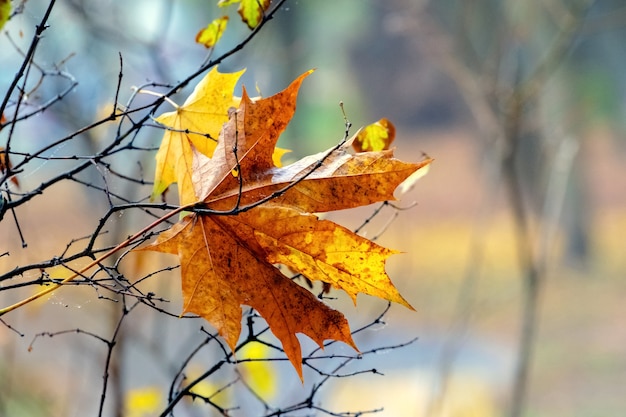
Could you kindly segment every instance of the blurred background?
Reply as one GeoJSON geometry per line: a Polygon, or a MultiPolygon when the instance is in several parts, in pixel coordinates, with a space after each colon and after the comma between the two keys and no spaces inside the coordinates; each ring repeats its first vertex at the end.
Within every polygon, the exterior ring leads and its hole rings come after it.
{"type": "MultiPolygon", "coordinates": [[[[250,45],[218,66],[223,73],[247,68],[241,83],[267,97],[282,89],[301,72],[316,68],[300,90],[297,113],[279,145],[293,150],[290,161],[335,145],[344,133],[340,100],[355,128],[387,116],[397,126],[396,157],[411,162],[425,154],[435,158],[429,173],[395,204],[406,211],[386,207],[362,232],[403,253],[388,261],[388,274],[416,312],[393,305],[386,318],[387,325],[356,340],[360,348],[418,340],[408,346],[364,359],[366,366],[384,373],[336,380],[323,398],[330,410],[353,411],[379,409],[384,416],[622,416],[626,407],[626,328],[626,254],[622,233],[626,232],[626,72],[626,6],[622,0],[555,0],[535,1],[491,0],[336,0],[332,2],[289,0],[250,45]]],[[[130,97],[132,87],[148,82],[175,83],[197,69],[208,53],[193,41],[197,31],[226,12],[232,19],[213,56],[236,46],[249,32],[233,10],[216,8],[215,2],[156,0],[115,1],[59,0],[36,58],[41,67],[71,74],[71,78],[49,74],[26,104],[36,107],[78,81],[72,92],[45,112],[16,126],[15,151],[32,152],[110,113],[123,57],[120,102],[130,97]]],[[[58,292],[5,318],[23,337],[0,325],[0,368],[4,416],[87,415],[99,399],[104,349],[98,341],[73,335],[37,340],[31,352],[27,349],[36,333],[78,328],[106,334],[117,319],[89,288],[58,292]]],[[[0,273],[59,254],[72,239],[89,235],[108,206],[103,196],[71,182],[61,183],[26,205],[18,218],[29,247],[21,249],[14,222],[7,215],[0,224],[0,254],[0,273]]],[[[184,351],[199,323],[145,314],[150,317],[128,326],[119,366],[119,398],[155,394],[170,374],[159,371],[147,356],[170,358],[184,351]],[[169,336],[186,330],[189,340],[169,336]]],[[[6,92],[48,1],[13,1],[24,9],[7,24],[0,39],[0,91],[6,92]]],[[[114,131],[114,126],[90,130],[65,147],[52,147],[48,155],[92,154],[114,131]]],[[[334,305],[346,313],[354,329],[373,319],[386,304],[360,295],[356,308],[340,295],[334,305]]],[[[43,161],[32,164],[19,178],[22,191],[35,188],[47,176],[72,166],[72,161],[43,161]]],[[[177,271],[150,284],[172,301],[171,311],[178,312],[177,271]]],[[[122,213],[110,222],[111,240],[138,230],[134,216],[122,213]]],[[[349,228],[357,228],[375,209],[368,207],[329,216],[349,228]]],[[[277,397],[285,385],[292,396],[301,388],[295,374],[287,368],[271,380],[277,397]]],[[[122,172],[134,173],[137,157],[130,152],[114,162],[122,172]]],[[[0,292],[3,307],[33,291],[0,292]]],[[[161,131],[142,131],[145,146],[158,146],[161,131]]],[[[135,405],[124,416],[154,415],[135,405]]],[[[151,173],[152,156],[141,155],[143,170],[151,173]]],[[[96,182],[105,174],[94,169],[83,180],[96,182]]],[[[182,103],[190,88],[173,98],[182,103]]]]}

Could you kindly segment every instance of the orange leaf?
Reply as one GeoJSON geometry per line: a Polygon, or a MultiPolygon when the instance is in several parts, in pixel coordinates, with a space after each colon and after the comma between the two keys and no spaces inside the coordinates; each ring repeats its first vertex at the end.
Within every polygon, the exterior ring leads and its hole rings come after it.
{"type": "Polygon", "coordinates": [[[283,345],[284,351],[302,378],[301,350],[296,332],[305,333],[320,345],[326,338],[343,341],[356,349],[346,320],[342,314],[326,306],[308,291],[284,276],[276,267],[264,260],[260,246],[241,244],[236,233],[225,220],[229,216],[213,216],[189,215],[171,229],[161,234],[153,246],[147,249],[178,254],[181,259],[184,311],[198,314],[215,326],[231,348],[235,349],[241,330],[242,304],[254,307],[267,322],[273,332],[283,345]]]}
{"type": "Polygon", "coordinates": [[[305,77],[314,72],[310,70],[296,79],[287,89],[269,98],[254,100],[250,99],[244,87],[239,109],[232,112],[228,123],[224,125],[220,135],[213,159],[209,160],[196,153],[197,162],[194,166],[193,181],[196,194],[202,201],[210,194],[218,194],[223,190],[233,191],[239,189],[239,179],[231,175],[232,170],[236,168],[239,162],[239,169],[243,174],[243,182],[249,182],[251,178],[258,179],[260,175],[264,174],[276,167],[274,156],[277,140],[295,113],[297,93],[299,88],[305,77]],[[237,155],[232,151],[236,147],[237,155]],[[207,176],[207,170],[212,172],[207,176]]]}
{"type": "Polygon", "coordinates": [[[298,89],[310,71],[298,77],[286,90],[268,98],[251,100],[244,89],[238,109],[231,111],[228,122],[224,125],[212,158],[193,148],[192,181],[195,195],[203,201],[202,208],[223,212],[223,214],[192,214],[160,235],[156,242],[147,249],[180,255],[184,311],[199,314],[213,324],[234,350],[241,331],[241,303],[253,307],[266,319],[271,330],[281,342],[287,356],[302,378],[301,353],[296,333],[305,333],[321,346],[325,338],[342,341],[355,348],[347,322],[341,313],[332,310],[303,288],[284,275],[272,264],[283,264],[312,280],[318,280],[346,291],[355,302],[358,293],[364,293],[412,307],[397,291],[385,271],[386,258],[397,252],[382,247],[330,221],[320,220],[312,213],[343,209],[394,199],[393,193],[400,183],[416,171],[429,166],[430,158],[414,165],[394,159],[392,151],[348,153],[352,140],[340,147],[307,157],[285,167],[278,167],[274,158],[277,140],[295,113],[298,89]]]}

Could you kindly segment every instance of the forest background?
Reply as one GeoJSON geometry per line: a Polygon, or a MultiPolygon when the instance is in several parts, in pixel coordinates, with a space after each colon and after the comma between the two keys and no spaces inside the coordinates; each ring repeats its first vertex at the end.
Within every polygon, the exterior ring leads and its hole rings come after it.
{"type": "MultiPolygon", "coordinates": [[[[380,344],[380,338],[399,343],[418,337],[412,345],[370,357],[367,365],[385,373],[338,380],[327,400],[333,410],[367,410],[384,407],[383,415],[513,415],[518,408],[527,416],[618,416],[626,407],[626,332],[623,328],[626,260],[621,234],[626,230],[625,119],[626,9],[619,0],[488,1],[287,1],[273,21],[242,50],[220,65],[221,72],[247,68],[241,83],[269,95],[283,88],[300,73],[317,67],[300,91],[297,114],[280,143],[298,157],[335,145],[344,132],[340,100],[355,127],[388,116],[397,126],[396,153],[404,160],[418,160],[424,152],[435,159],[428,175],[401,201],[411,209],[379,215],[366,231],[373,236],[385,227],[378,243],[406,252],[389,260],[388,272],[417,313],[393,306],[385,319],[388,324],[368,336],[364,346],[380,344]]],[[[78,83],[72,92],[20,131],[16,146],[26,152],[47,145],[51,139],[78,130],[110,112],[120,70],[119,53],[124,57],[123,95],[147,80],[174,82],[196,69],[207,51],[192,41],[197,31],[223,12],[204,1],[101,1],[59,0],[39,51],[38,62],[67,70],[78,83]]],[[[82,415],[93,410],[93,400],[81,387],[100,389],[102,348],[79,336],[37,339],[28,352],[35,334],[80,328],[103,333],[112,325],[88,288],[52,294],[5,319],[25,337],[1,325],[3,409],[32,415],[82,415]]],[[[72,181],[55,185],[53,199],[34,199],[19,212],[19,223],[28,247],[23,249],[14,223],[7,214],[0,224],[0,255],[0,272],[55,255],[71,240],[88,234],[94,225],[90,214],[107,206],[100,195],[72,181]]],[[[163,359],[178,355],[186,346],[173,336],[183,325],[149,316],[126,330],[119,398],[147,398],[163,377],[146,360],[146,352],[163,359]],[[170,343],[154,344],[154,335],[171,335],[170,343]]],[[[0,53],[0,88],[5,91],[21,59],[17,49],[26,45],[48,2],[29,0],[4,29],[0,53]]],[[[91,129],[72,149],[51,149],[51,154],[91,154],[114,128],[91,129]]],[[[356,309],[343,299],[350,323],[365,323],[385,307],[383,302],[362,297],[356,309]]],[[[22,188],[38,183],[61,164],[42,161],[38,168],[18,177],[22,188]]],[[[329,215],[353,230],[372,212],[371,207],[329,215]]],[[[237,44],[249,29],[231,24],[214,53],[237,44]]],[[[275,388],[296,383],[286,368],[271,379],[268,395],[280,395],[275,388]]],[[[46,83],[38,92],[43,98],[65,90],[68,80],[59,76],[58,83],[46,83]]],[[[178,283],[160,278],[154,291],[175,299],[178,283]]],[[[116,236],[132,233],[133,216],[119,213],[116,236]]],[[[22,293],[0,294],[3,306],[33,292],[27,287],[22,293]]],[[[141,407],[128,405],[128,415],[141,416],[141,407]]],[[[94,169],[93,182],[103,174],[94,169]]]]}

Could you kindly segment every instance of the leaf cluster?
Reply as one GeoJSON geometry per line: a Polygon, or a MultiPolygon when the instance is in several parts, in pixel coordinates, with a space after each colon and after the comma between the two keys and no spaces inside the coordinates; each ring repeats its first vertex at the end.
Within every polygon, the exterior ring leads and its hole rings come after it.
{"type": "Polygon", "coordinates": [[[212,70],[181,107],[156,119],[168,127],[158,154],[154,196],[176,180],[181,204],[190,204],[195,213],[188,215],[158,238],[148,249],[178,255],[181,265],[184,312],[198,314],[215,326],[231,348],[235,348],[241,332],[242,305],[252,306],[265,318],[301,377],[301,348],[295,333],[305,333],[321,346],[326,339],[342,341],[356,349],[344,316],[327,306],[284,274],[275,264],[283,265],[312,281],[319,281],[348,293],[355,303],[358,292],[373,295],[412,308],[394,287],[385,271],[385,260],[394,253],[330,221],[319,219],[315,213],[351,208],[394,199],[393,192],[398,185],[419,169],[429,165],[429,158],[416,165],[394,159],[392,150],[362,151],[378,136],[383,143],[394,137],[379,122],[329,150],[303,158],[285,167],[278,166],[275,155],[278,139],[295,113],[298,88],[311,71],[300,76],[282,92],[267,98],[251,99],[245,90],[237,108],[230,107],[233,102],[232,91],[240,73],[225,75],[212,70]],[[228,116],[216,139],[216,128],[228,116]],[[356,153],[350,147],[357,138],[356,153]]]}

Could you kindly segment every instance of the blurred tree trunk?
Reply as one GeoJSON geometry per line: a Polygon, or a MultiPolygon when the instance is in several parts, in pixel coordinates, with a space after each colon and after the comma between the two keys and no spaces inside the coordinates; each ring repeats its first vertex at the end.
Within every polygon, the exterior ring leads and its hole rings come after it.
{"type": "MultiPolygon", "coordinates": [[[[576,68],[576,60],[572,58],[592,2],[585,0],[538,2],[524,2],[491,0],[419,2],[395,0],[397,18],[406,36],[414,40],[415,51],[443,70],[454,81],[459,95],[463,98],[481,133],[484,149],[496,148],[488,154],[497,159],[516,227],[517,250],[522,274],[521,315],[517,363],[512,385],[509,416],[520,417],[526,407],[535,339],[540,316],[539,308],[545,272],[552,259],[556,230],[561,230],[566,242],[562,258],[584,266],[588,255],[589,217],[583,169],[571,176],[575,153],[584,135],[584,127],[571,121],[576,117],[577,106],[567,99],[569,93],[580,88],[579,83],[567,83],[568,79],[560,77],[557,84],[552,79],[568,68],[576,68]]],[[[468,309],[468,305],[458,307],[456,320],[461,322],[468,309]]],[[[394,62],[399,68],[403,62],[394,62]]]]}

